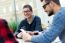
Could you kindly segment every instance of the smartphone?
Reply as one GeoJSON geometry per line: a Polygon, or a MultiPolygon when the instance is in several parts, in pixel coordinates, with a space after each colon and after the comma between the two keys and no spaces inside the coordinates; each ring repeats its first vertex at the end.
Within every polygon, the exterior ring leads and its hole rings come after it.
{"type": "Polygon", "coordinates": [[[20,29],[21,32],[25,32],[25,33],[27,32],[23,29],[20,29]]]}
{"type": "Polygon", "coordinates": [[[34,34],[34,35],[38,35],[40,33],[37,32],[35,33],[34,34]]]}

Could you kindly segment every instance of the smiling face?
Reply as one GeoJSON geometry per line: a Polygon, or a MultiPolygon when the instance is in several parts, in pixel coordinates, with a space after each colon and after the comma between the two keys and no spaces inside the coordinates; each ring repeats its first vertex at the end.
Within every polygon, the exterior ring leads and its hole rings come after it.
{"type": "Polygon", "coordinates": [[[49,16],[54,14],[53,10],[49,4],[45,5],[45,8],[44,9],[46,13],[47,11],[48,15],[49,16]]]}
{"type": "Polygon", "coordinates": [[[53,8],[51,2],[43,0],[45,1],[45,3],[42,7],[44,8],[45,12],[47,12],[49,16],[53,14],[54,12],[53,13],[53,8]]]}
{"type": "Polygon", "coordinates": [[[24,15],[27,19],[28,18],[32,16],[32,12],[29,8],[25,8],[23,9],[24,15]]]}

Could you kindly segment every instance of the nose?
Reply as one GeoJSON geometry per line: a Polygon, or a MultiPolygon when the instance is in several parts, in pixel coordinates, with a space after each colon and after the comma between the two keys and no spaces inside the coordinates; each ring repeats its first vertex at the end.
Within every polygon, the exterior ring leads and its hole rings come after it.
{"type": "Polygon", "coordinates": [[[46,9],[45,12],[47,12],[46,9]]]}
{"type": "Polygon", "coordinates": [[[27,13],[24,13],[24,15],[27,15],[27,13]]]}
{"type": "Polygon", "coordinates": [[[45,12],[48,12],[46,11],[48,10],[44,9],[45,12]]]}

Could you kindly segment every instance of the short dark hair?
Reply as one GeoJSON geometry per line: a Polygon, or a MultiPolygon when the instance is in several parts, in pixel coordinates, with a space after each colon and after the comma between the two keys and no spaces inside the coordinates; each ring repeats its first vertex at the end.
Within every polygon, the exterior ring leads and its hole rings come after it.
{"type": "Polygon", "coordinates": [[[52,1],[58,5],[60,5],[60,4],[59,0],[44,0],[48,2],[52,1]]]}
{"type": "MultiPolygon", "coordinates": [[[[50,1],[52,1],[58,5],[60,5],[60,1],[58,0],[45,0],[46,3],[50,3],[50,1]]],[[[43,2],[43,0],[40,1],[43,2]]]]}
{"type": "Polygon", "coordinates": [[[4,26],[5,28],[9,29],[8,22],[4,19],[0,19],[0,27],[4,26]]]}
{"type": "Polygon", "coordinates": [[[43,2],[43,0],[39,0],[42,2],[43,2]]]}
{"type": "MultiPolygon", "coordinates": [[[[50,3],[51,0],[45,0],[46,4],[47,3],[50,3]]],[[[40,0],[42,3],[44,0],[40,0]]]]}
{"type": "Polygon", "coordinates": [[[29,5],[25,5],[24,4],[23,9],[25,8],[29,8],[30,10],[31,11],[32,11],[32,7],[29,5]]]}
{"type": "Polygon", "coordinates": [[[51,0],[54,2],[59,5],[60,5],[60,1],[58,0],[51,0]]]}

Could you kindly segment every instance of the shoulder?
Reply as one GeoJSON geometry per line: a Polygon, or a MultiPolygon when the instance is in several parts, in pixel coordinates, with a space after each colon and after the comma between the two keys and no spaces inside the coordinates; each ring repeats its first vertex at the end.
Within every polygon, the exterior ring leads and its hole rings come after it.
{"type": "Polygon", "coordinates": [[[57,24],[65,24],[65,9],[64,11],[65,8],[61,8],[59,11],[59,12],[56,13],[53,19],[53,22],[57,24]]]}
{"type": "Polygon", "coordinates": [[[65,18],[65,8],[62,7],[55,15],[54,18],[65,18]]]}
{"type": "Polygon", "coordinates": [[[24,23],[28,20],[26,19],[23,20],[22,19],[20,23],[24,23]]]}
{"type": "Polygon", "coordinates": [[[28,20],[26,19],[22,20],[20,21],[22,22],[26,22],[28,20]]]}
{"type": "Polygon", "coordinates": [[[35,15],[35,19],[41,20],[40,19],[40,17],[36,16],[35,15]]]}

